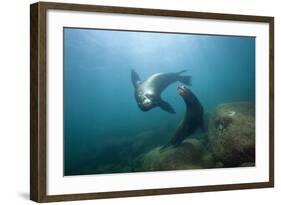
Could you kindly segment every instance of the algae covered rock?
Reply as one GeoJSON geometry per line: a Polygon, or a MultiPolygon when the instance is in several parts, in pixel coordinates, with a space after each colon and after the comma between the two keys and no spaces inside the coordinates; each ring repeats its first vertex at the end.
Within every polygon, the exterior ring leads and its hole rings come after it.
{"type": "Polygon", "coordinates": [[[215,111],[212,115],[209,121],[209,129],[208,133],[209,143],[210,149],[218,162],[222,162],[224,167],[231,167],[238,166],[245,163],[250,166],[254,166],[255,158],[255,106],[253,103],[243,102],[235,103],[222,104],[217,107],[215,111]]]}
{"type": "Polygon", "coordinates": [[[142,169],[146,171],[154,171],[173,170],[196,169],[205,168],[209,168],[214,167],[214,162],[212,154],[208,152],[201,142],[197,139],[186,139],[181,145],[174,147],[168,147],[163,150],[161,146],[153,149],[144,155],[142,159],[142,169]]]}
{"type": "Polygon", "coordinates": [[[124,173],[129,172],[144,171],[141,169],[142,165],[139,157],[153,148],[161,145],[166,142],[171,134],[164,130],[160,129],[152,131],[145,131],[134,136],[127,137],[129,136],[115,138],[103,139],[98,148],[95,155],[92,157],[91,162],[85,163],[84,173],[88,173],[88,170],[95,170],[94,174],[109,173],[124,173]]]}

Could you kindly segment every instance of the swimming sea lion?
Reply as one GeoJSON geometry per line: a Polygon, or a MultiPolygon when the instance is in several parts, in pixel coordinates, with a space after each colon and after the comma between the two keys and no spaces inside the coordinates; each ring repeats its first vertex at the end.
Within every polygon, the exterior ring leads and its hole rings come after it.
{"type": "Polygon", "coordinates": [[[133,70],[131,72],[131,78],[135,91],[135,98],[137,102],[139,108],[143,111],[148,111],[153,108],[158,106],[162,108],[164,110],[170,113],[175,113],[174,109],[172,108],[170,104],[165,101],[161,99],[161,94],[164,89],[171,84],[177,81],[179,81],[187,85],[190,85],[191,81],[191,76],[181,76],[181,74],[186,70],[175,73],[157,73],[152,75],[144,81],[142,82],[140,79],[139,75],[133,70]]]}
{"type": "Polygon", "coordinates": [[[167,145],[162,148],[164,148],[168,146],[173,145],[175,146],[180,144],[180,143],[194,132],[200,127],[203,131],[204,129],[204,123],[203,116],[204,110],[201,104],[195,95],[189,89],[182,85],[177,88],[177,92],[180,94],[184,101],[186,105],[186,112],[184,118],[180,123],[177,128],[174,136],[167,145]]]}

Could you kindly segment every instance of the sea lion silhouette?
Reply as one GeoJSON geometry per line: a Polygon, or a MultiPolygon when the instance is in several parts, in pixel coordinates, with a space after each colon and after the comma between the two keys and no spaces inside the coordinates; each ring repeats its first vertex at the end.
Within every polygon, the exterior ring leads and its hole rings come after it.
{"type": "Polygon", "coordinates": [[[197,98],[190,89],[189,89],[182,85],[177,88],[177,91],[183,99],[186,105],[186,111],[185,115],[183,119],[179,124],[176,130],[175,134],[168,144],[163,147],[164,148],[172,145],[175,146],[179,145],[181,142],[193,133],[199,128],[201,128],[204,132],[204,123],[203,116],[204,110],[201,104],[197,98]]]}
{"type": "Polygon", "coordinates": [[[161,94],[163,90],[171,84],[177,81],[179,81],[184,84],[189,85],[191,84],[191,76],[182,76],[181,74],[187,71],[184,70],[176,73],[157,73],[152,75],[142,82],[140,79],[139,75],[133,70],[131,72],[131,78],[135,91],[135,98],[137,102],[139,108],[143,111],[148,111],[153,108],[158,106],[160,107],[167,112],[171,113],[175,113],[174,109],[171,106],[171,105],[162,99],[161,98],[161,94]]]}

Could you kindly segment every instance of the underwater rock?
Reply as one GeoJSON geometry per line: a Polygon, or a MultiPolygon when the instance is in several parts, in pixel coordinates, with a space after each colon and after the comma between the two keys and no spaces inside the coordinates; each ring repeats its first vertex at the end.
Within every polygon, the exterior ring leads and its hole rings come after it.
{"type": "Polygon", "coordinates": [[[209,121],[209,128],[208,132],[209,146],[216,160],[222,163],[224,167],[231,167],[238,166],[246,162],[249,163],[255,163],[255,106],[253,103],[243,102],[234,103],[222,104],[217,107],[215,111],[212,115],[209,121]]]}
{"type": "Polygon", "coordinates": [[[134,136],[129,136],[115,138],[111,137],[100,142],[98,149],[95,148],[96,154],[92,156],[91,160],[85,163],[84,162],[84,166],[83,173],[89,173],[89,170],[95,170],[90,172],[91,174],[112,173],[119,173],[134,172],[141,171],[142,163],[139,156],[147,152],[153,148],[161,145],[166,142],[172,133],[168,132],[162,128],[157,130],[149,131],[145,131],[134,136]]]}
{"type": "Polygon", "coordinates": [[[164,149],[160,146],[153,149],[145,154],[142,159],[142,170],[147,171],[156,171],[173,170],[196,169],[205,168],[209,168],[214,167],[214,160],[212,155],[204,146],[198,139],[187,139],[181,144],[177,146],[171,146],[164,149]]]}

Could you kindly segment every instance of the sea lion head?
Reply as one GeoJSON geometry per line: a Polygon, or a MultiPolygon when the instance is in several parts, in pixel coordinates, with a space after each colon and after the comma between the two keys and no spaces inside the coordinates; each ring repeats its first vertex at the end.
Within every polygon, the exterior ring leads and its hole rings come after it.
{"type": "Polygon", "coordinates": [[[190,90],[186,87],[183,85],[179,86],[178,85],[177,91],[180,95],[184,97],[188,97],[190,94],[190,90]]]}
{"type": "Polygon", "coordinates": [[[142,111],[148,111],[154,107],[155,107],[155,104],[153,99],[153,95],[152,95],[148,93],[144,93],[140,92],[136,95],[136,99],[139,107],[142,111]]]}

